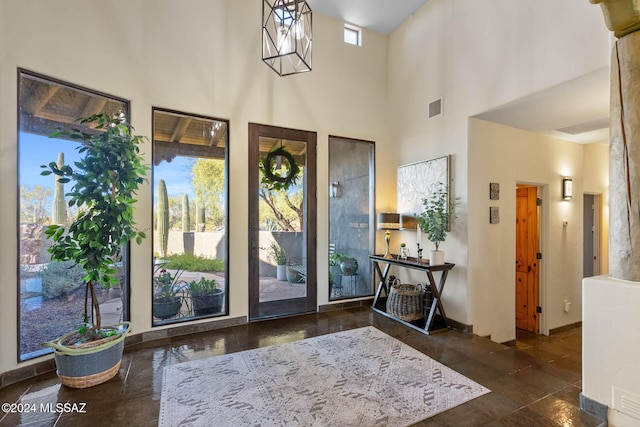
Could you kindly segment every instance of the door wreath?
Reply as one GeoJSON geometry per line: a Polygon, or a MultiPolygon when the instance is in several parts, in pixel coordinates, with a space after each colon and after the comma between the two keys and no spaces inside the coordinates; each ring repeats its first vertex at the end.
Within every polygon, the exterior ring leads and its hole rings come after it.
{"type": "Polygon", "coordinates": [[[264,157],[260,160],[260,170],[262,174],[261,184],[265,186],[267,190],[287,190],[292,185],[296,185],[300,169],[291,153],[282,147],[271,151],[264,157]],[[284,175],[280,172],[284,169],[286,173],[284,175]],[[279,165],[281,169],[274,169],[279,165]]]}

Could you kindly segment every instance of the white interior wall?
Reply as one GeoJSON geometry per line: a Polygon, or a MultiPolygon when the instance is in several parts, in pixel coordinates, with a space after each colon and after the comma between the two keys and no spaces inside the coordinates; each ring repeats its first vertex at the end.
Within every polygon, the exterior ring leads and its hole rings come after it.
{"type": "MultiPolygon", "coordinates": [[[[491,239],[477,241],[477,222],[488,225],[487,198],[489,180],[475,181],[484,174],[508,188],[512,159],[501,157],[502,162],[479,163],[483,147],[471,148],[471,139],[478,140],[468,126],[468,117],[608,66],[609,34],[604,26],[600,10],[587,2],[576,0],[561,2],[546,0],[527,3],[502,0],[475,2],[464,0],[431,0],[389,37],[389,113],[392,139],[399,142],[399,165],[452,154],[453,194],[461,198],[454,229],[443,245],[447,260],[457,264],[449,276],[443,299],[448,317],[473,326],[476,333],[490,335],[498,342],[515,338],[513,303],[504,301],[505,296],[495,294],[505,283],[513,283],[513,257],[508,246],[495,247],[491,239]],[[427,119],[427,103],[443,95],[444,114],[432,120],[427,119]],[[475,197],[482,198],[482,203],[472,204],[475,197]],[[472,189],[480,194],[472,194],[471,183],[481,187],[472,189]],[[510,260],[503,266],[497,258],[510,260]],[[471,176],[474,170],[482,175],[471,176]]],[[[583,249],[574,241],[564,241],[558,236],[558,243],[564,244],[566,261],[573,265],[583,249]]],[[[579,313],[573,312],[568,315],[549,314],[549,328],[579,320],[579,313]]],[[[554,312],[560,305],[555,299],[571,298],[578,306],[579,290],[567,291],[567,296],[559,291],[552,292],[554,312]]],[[[508,233],[515,233],[514,227],[507,228],[509,217],[504,215],[507,211],[508,200],[501,197],[501,227],[508,233]]],[[[582,150],[566,149],[568,155],[576,156],[576,151],[582,150]]],[[[573,184],[581,185],[581,176],[577,176],[573,184]]],[[[558,190],[553,184],[549,198],[558,190]]],[[[576,159],[574,163],[581,166],[583,161],[576,159]]],[[[579,225],[577,217],[571,224],[579,225]]]]}
{"type": "MultiPolygon", "coordinates": [[[[342,44],[342,23],[314,14],[314,71],[305,75],[279,78],[260,61],[259,7],[248,0],[193,0],[188,8],[169,0],[90,3],[74,0],[15,2],[0,0],[0,180],[6,190],[1,192],[0,267],[6,272],[8,286],[0,303],[0,319],[4,324],[0,354],[0,372],[15,368],[16,282],[15,220],[16,204],[16,67],[22,67],[132,100],[132,121],[138,133],[151,135],[151,105],[231,119],[230,192],[243,195],[230,199],[232,242],[230,280],[232,285],[231,316],[246,315],[247,280],[246,247],[247,202],[246,197],[247,122],[258,122],[318,131],[318,236],[318,277],[327,277],[327,249],[322,237],[328,234],[327,181],[327,136],[331,134],[376,141],[377,209],[381,211],[395,208],[395,167],[452,153],[452,173],[455,195],[463,198],[453,231],[443,247],[457,265],[448,279],[445,301],[448,315],[500,340],[510,339],[509,327],[501,325],[503,307],[492,300],[493,282],[506,282],[508,271],[479,280],[470,271],[471,260],[494,251],[491,240],[468,246],[468,218],[486,219],[485,204],[471,204],[468,171],[478,165],[469,148],[468,117],[608,65],[608,37],[599,9],[582,0],[539,0],[532,4],[502,0],[431,0],[388,39],[365,31],[365,45],[360,49],[342,44]],[[444,95],[444,115],[433,120],[426,119],[427,103],[444,95]]],[[[133,271],[133,320],[137,332],[150,329],[150,272],[142,269],[133,271]]],[[[144,189],[136,219],[142,227],[151,227],[151,189],[144,189]]],[[[150,240],[133,251],[133,263],[145,263],[151,249],[150,240]]],[[[492,165],[497,177],[508,176],[508,164],[492,165]]],[[[326,289],[319,289],[319,304],[327,300],[326,289]]],[[[508,255],[508,246],[499,250],[508,255]]]]}
{"type": "Polygon", "coordinates": [[[639,425],[638,408],[640,401],[640,371],[637,367],[637,356],[640,350],[640,314],[637,308],[640,304],[640,289],[638,283],[601,276],[584,279],[583,286],[583,297],[584,315],[583,319],[582,392],[585,396],[609,407],[609,426],[630,427],[639,425]]]}
{"type": "MultiPolygon", "coordinates": [[[[253,0],[192,0],[189,4],[168,0],[133,0],[125,2],[91,2],[72,0],[18,2],[2,0],[0,6],[0,53],[2,60],[0,72],[0,179],[3,189],[0,193],[0,243],[0,269],[5,272],[3,296],[0,300],[0,320],[3,324],[0,351],[0,373],[16,368],[17,329],[16,224],[17,179],[16,162],[17,137],[16,130],[17,68],[21,67],[49,76],[131,100],[132,122],[137,134],[151,136],[151,112],[153,106],[230,119],[230,245],[230,317],[247,316],[248,296],[247,280],[248,202],[247,192],[248,123],[253,122],[316,131],[318,143],[318,278],[328,278],[328,134],[375,141],[378,164],[396,163],[395,147],[389,147],[387,113],[387,37],[365,31],[363,46],[359,48],[342,43],[343,23],[317,14],[314,18],[313,72],[281,78],[261,61],[261,3],[253,0]]],[[[132,269],[131,315],[135,334],[151,329],[151,239],[131,248],[133,266],[150,266],[132,269]]],[[[152,224],[151,187],[142,187],[135,215],[140,228],[149,229],[152,224]]],[[[395,191],[395,168],[377,168],[377,191],[383,194],[395,191]]],[[[327,287],[319,280],[318,304],[328,302],[327,287]]],[[[146,161],[150,161],[151,146],[147,144],[142,150],[146,161]]]]}
{"type": "MultiPolygon", "coordinates": [[[[469,168],[469,209],[479,213],[469,220],[469,277],[471,292],[471,310],[475,312],[474,332],[480,335],[491,335],[493,340],[500,342],[515,339],[515,203],[517,182],[541,187],[543,204],[541,208],[541,250],[543,257],[540,263],[541,303],[542,309],[541,332],[581,321],[581,292],[583,237],[582,233],[584,180],[585,172],[585,158],[589,157],[589,165],[597,170],[607,169],[608,155],[600,149],[556,139],[476,119],[469,119],[469,155],[476,160],[469,168]],[[561,199],[561,181],[563,176],[572,176],[574,196],[570,202],[561,199]],[[500,224],[489,224],[488,212],[490,205],[500,208],[500,224]],[[489,200],[488,188],[490,182],[500,183],[500,200],[489,200]],[[564,312],[564,300],[572,303],[569,313],[564,312]]],[[[606,182],[590,177],[589,192],[606,194],[606,182]]]]}

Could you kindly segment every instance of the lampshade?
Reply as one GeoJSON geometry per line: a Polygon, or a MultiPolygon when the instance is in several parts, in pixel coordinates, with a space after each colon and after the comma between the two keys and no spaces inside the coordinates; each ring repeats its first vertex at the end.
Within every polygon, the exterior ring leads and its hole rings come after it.
{"type": "Polygon", "coordinates": [[[378,213],[377,218],[377,229],[382,230],[396,230],[400,229],[400,214],[396,213],[378,213]]]}
{"type": "Polygon", "coordinates": [[[312,12],[306,0],[263,0],[262,17],[262,60],[281,76],[311,71],[312,43],[312,12]]]}
{"type": "Polygon", "coordinates": [[[572,179],[568,177],[564,177],[562,181],[562,195],[563,199],[568,201],[572,199],[572,179]]]}
{"type": "Polygon", "coordinates": [[[400,214],[400,229],[405,230],[414,230],[417,228],[418,224],[417,218],[411,215],[405,214],[400,214]]]}

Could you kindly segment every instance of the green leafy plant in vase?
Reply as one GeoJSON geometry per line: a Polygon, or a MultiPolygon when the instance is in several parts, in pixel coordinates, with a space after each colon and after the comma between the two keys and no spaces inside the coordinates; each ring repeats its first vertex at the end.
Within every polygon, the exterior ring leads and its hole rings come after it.
{"type": "Polygon", "coordinates": [[[280,281],[287,280],[286,275],[286,266],[288,259],[285,251],[276,240],[272,241],[267,249],[267,258],[272,262],[276,264],[276,279],[280,281]]]}
{"type": "Polygon", "coordinates": [[[53,242],[48,250],[52,261],[71,262],[84,270],[85,301],[82,323],[76,330],[58,339],[42,344],[53,348],[59,377],[63,384],[76,388],[85,388],[104,382],[116,375],[120,365],[125,335],[131,330],[128,322],[106,327],[101,324],[100,305],[96,291],[97,286],[108,287],[119,284],[117,263],[121,258],[121,249],[131,241],[141,242],[146,233],[136,230],[133,211],[136,200],[135,193],[146,180],[147,166],[142,163],[139,148],[145,137],[131,135],[131,129],[124,115],[111,115],[104,113],[78,119],[79,128],[52,132],[50,137],[56,138],[61,137],[79,142],[78,153],[83,157],[74,163],[74,168],[68,165],[59,165],[54,161],[43,167],[42,175],[56,174],[60,183],[72,183],[71,191],[67,194],[69,207],[77,207],[77,214],[68,227],[55,224],[45,230],[46,237],[53,242]]]}
{"type": "Polygon", "coordinates": [[[154,277],[154,296],[152,310],[153,308],[153,316],[162,320],[174,317],[178,315],[182,306],[182,299],[180,294],[186,286],[186,282],[180,280],[181,270],[174,275],[165,269],[161,269],[158,275],[154,277]]]}
{"type": "Polygon", "coordinates": [[[423,212],[415,214],[418,221],[418,225],[422,231],[426,234],[428,239],[435,244],[435,250],[432,250],[429,260],[430,265],[440,265],[444,264],[444,252],[439,250],[439,244],[445,241],[449,227],[450,219],[454,214],[455,207],[457,202],[451,202],[447,189],[443,183],[439,182],[434,185],[432,193],[427,197],[422,200],[423,208],[423,212]]]}
{"type": "Polygon", "coordinates": [[[223,304],[223,290],[219,289],[217,281],[213,279],[209,279],[202,277],[198,280],[191,281],[188,286],[189,294],[191,298],[195,315],[199,316],[212,314],[221,312],[223,304]]]}

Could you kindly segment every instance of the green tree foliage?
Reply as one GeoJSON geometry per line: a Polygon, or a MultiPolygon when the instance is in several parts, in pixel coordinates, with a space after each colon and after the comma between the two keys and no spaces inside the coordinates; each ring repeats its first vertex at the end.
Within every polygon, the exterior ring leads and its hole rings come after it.
{"type": "Polygon", "coordinates": [[[260,226],[262,230],[281,231],[302,231],[303,221],[303,212],[302,208],[303,198],[303,192],[301,187],[292,187],[289,191],[279,190],[268,190],[262,187],[259,189],[260,205],[260,226]]]}
{"type": "MultiPolygon", "coordinates": [[[[69,227],[50,225],[44,233],[54,242],[49,249],[52,260],[73,262],[84,269],[87,296],[91,296],[92,312],[96,314],[92,331],[101,329],[101,320],[99,304],[95,292],[94,285],[99,284],[108,287],[119,282],[113,260],[120,256],[122,246],[134,239],[139,244],[145,236],[144,232],[137,230],[133,215],[133,207],[136,202],[135,193],[145,180],[147,168],[141,161],[139,146],[144,137],[131,135],[131,129],[124,117],[112,117],[106,114],[80,119],[80,124],[86,126],[83,130],[76,129],[54,132],[49,136],[56,138],[61,136],[81,142],[78,151],[84,158],[74,163],[74,168],[66,165],[59,169],[55,161],[45,166],[42,175],[58,175],[61,183],[73,181],[71,191],[67,194],[70,206],[78,206],[78,213],[69,227]],[[86,128],[93,123],[93,129],[89,132],[86,128]]],[[[85,298],[84,322],[89,321],[88,298],[85,298]]]]}
{"type": "Polygon", "coordinates": [[[224,227],[225,223],[225,163],[223,159],[197,159],[194,163],[191,171],[193,187],[200,206],[205,208],[206,230],[215,230],[224,227]]]}
{"type": "Polygon", "coordinates": [[[27,185],[20,185],[20,222],[30,222],[42,225],[49,223],[50,219],[47,214],[50,208],[52,191],[40,185],[31,186],[27,185]]]}

